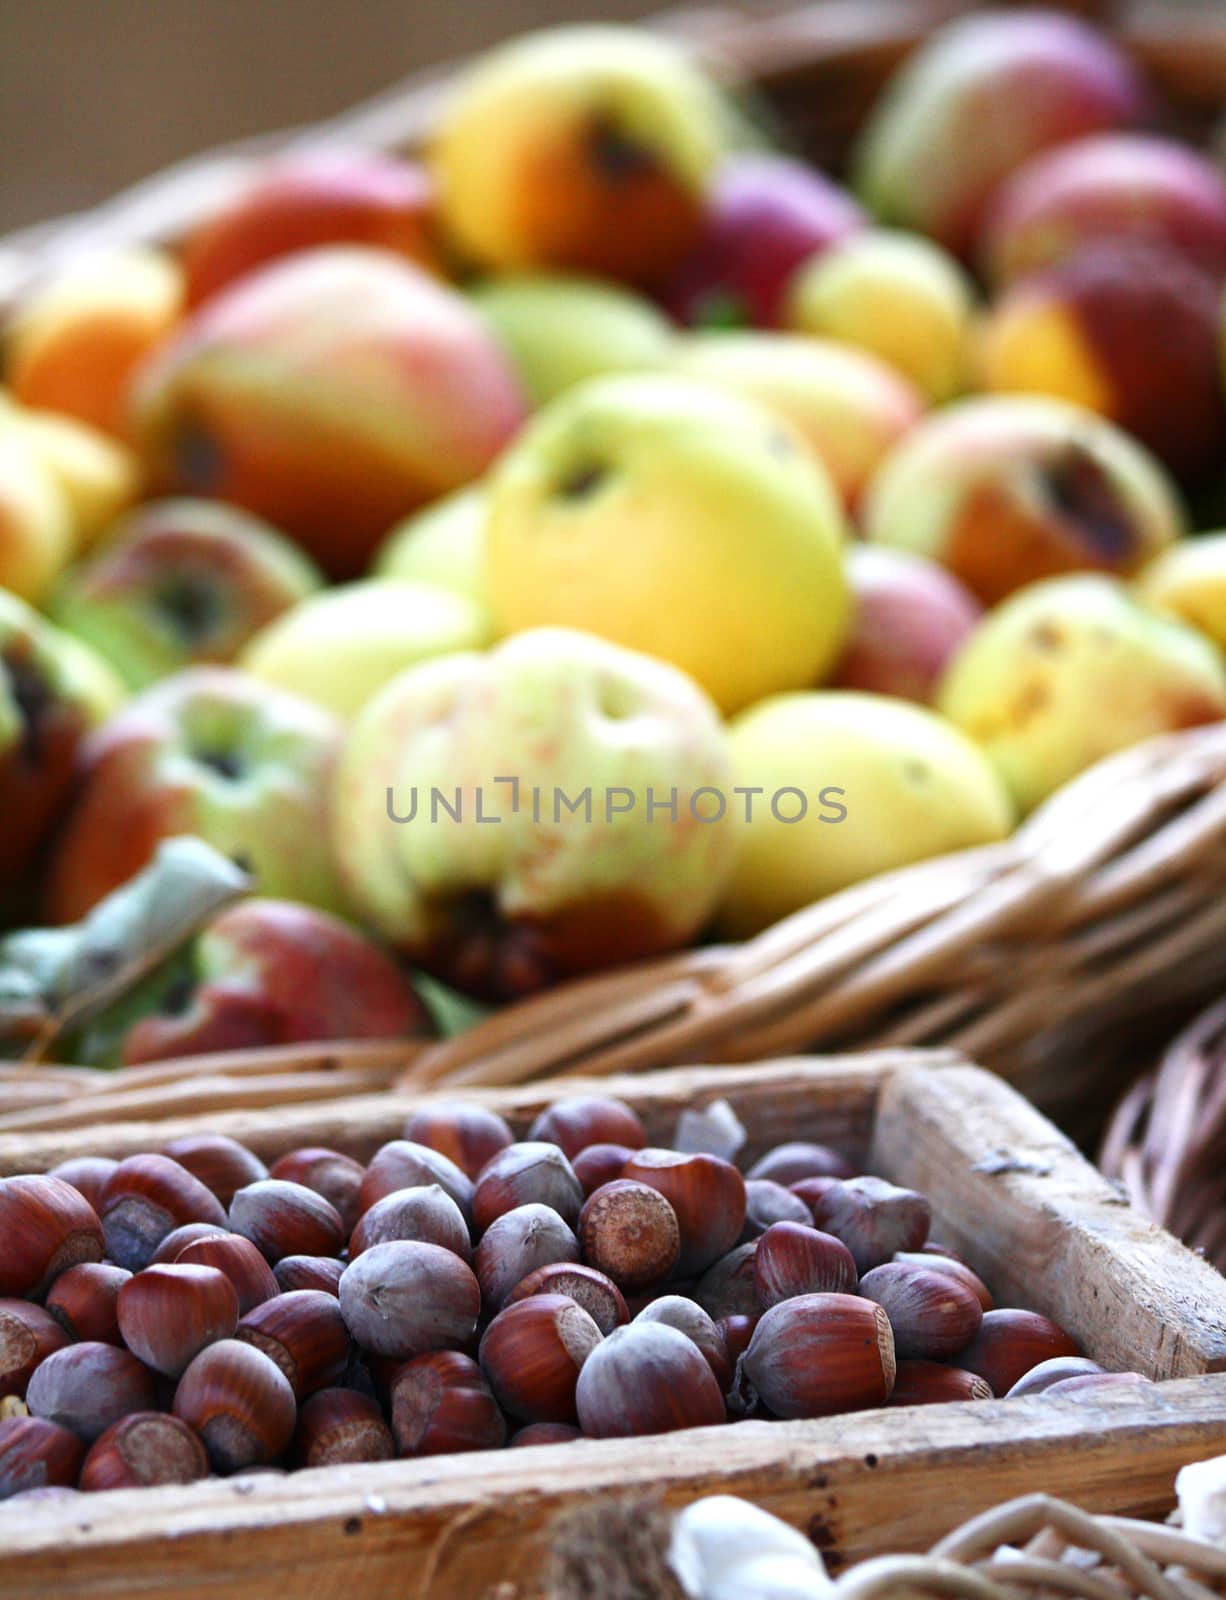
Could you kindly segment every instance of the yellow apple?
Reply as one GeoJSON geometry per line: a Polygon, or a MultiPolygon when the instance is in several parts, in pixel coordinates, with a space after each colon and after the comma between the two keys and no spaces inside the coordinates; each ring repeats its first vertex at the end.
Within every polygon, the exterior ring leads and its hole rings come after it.
{"type": "Polygon", "coordinates": [[[240,654],[237,664],[252,677],[290,691],[345,718],[354,715],[372,696],[403,669],[438,656],[481,648],[489,641],[488,617],[476,603],[453,591],[400,579],[368,579],[329,589],[302,600],[255,635],[240,654]]]}
{"type": "Polygon", "coordinates": [[[1203,633],[1226,652],[1226,531],[1179,541],[1141,571],[1136,580],[1137,589],[1142,599],[1157,609],[1176,617],[1203,633]]]}
{"type": "Polygon", "coordinates": [[[485,529],[489,498],[484,485],[474,485],[446,496],[397,525],[377,552],[371,569],[374,577],[406,579],[431,584],[465,595],[484,607],[488,605],[485,563],[485,529]]]}
{"type": "Polygon", "coordinates": [[[729,728],[735,784],[743,800],[736,813],[739,850],[732,882],[718,916],[722,930],[732,938],[745,938],[818,899],[883,872],[947,852],[990,843],[1007,836],[1015,818],[1008,794],[990,762],[969,739],[929,710],[894,698],[853,692],[813,692],[776,696],[738,717],[729,728]]]}
{"type": "Polygon", "coordinates": [[[701,683],[725,711],[734,711],[770,693],[815,684],[834,663],[849,626],[850,599],[844,564],[845,521],[832,481],[795,429],[751,399],[677,376],[640,375],[600,378],[574,389],[537,415],[498,464],[491,478],[487,568],[494,621],[507,633],[549,624],[583,629],[679,665],[701,683]]]}
{"type": "Polygon", "coordinates": [[[38,449],[19,427],[0,425],[0,587],[35,604],[42,599],[72,556],[76,541],[69,497],[38,449]]]}
{"type": "Polygon", "coordinates": [[[78,552],[92,548],[120,516],[137,502],[141,488],[141,473],[135,455],[115,439],[76,419],[49,411],[16,408],[0,417],[0,426],[8,419],[23,434],[61,487],[69,503],[78,552]]]}

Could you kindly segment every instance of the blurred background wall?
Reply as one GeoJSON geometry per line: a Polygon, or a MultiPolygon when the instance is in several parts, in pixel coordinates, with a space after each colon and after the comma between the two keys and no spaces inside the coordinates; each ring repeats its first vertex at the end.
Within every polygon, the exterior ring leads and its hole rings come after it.
{"type": "Polygon", "coordinates": [[[176,159],[224,141],[337,113],[415,69],[462,55],[525,27],[576,18],[631,19],[663,6],[651,0],[0,0],[0,231],[90,204],[176,159]]]}

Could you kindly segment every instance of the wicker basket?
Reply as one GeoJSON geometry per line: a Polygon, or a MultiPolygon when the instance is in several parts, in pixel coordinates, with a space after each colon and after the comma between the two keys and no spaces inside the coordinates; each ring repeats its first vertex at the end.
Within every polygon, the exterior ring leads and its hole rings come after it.
{"type": "MultiPolygon", "coordinates": [[[[922,1595],[960,1600],[1018,1600],[1022,1597],[1082,1596],[1094,1600],[1204,1600],[1206,1593],[1226,1594],[1226,1549],[1163,1524],[1089,1514],[1068,1502],[1030,1494],[977,1516],[938,1542],[927,1554],[874,1557],[850,1568],[826,1592],[829,1600],[916,1600],[922,1595]]],[[[683,1600],[683,1591],[667,1561],[670,1517],[652,1505],[630,1501],[567,1513],[554,1523],[554,1550],[544,1590],[554,1600],[683,1600]]]]}
{"type": "MultiPolygon", "coordinates": [[[[1011,1079],[1064,1126],[1091,1137],[1151,1047],[1226,987],[1226,726],[1156,742],[1106,762],[1053,799],[1010,842],[897,872],[819,903],[741,947],[706,948],[575,984],[506,1011],[463,1036],[426,1051],[382,1045],[272,1052],[178,1063],[114,1081],[75,1072],[0,1075],[0,1126],[34,1128],[45,1111],[57,1125],[148,1113],[159,1093],[198,1109],[335,1095],[393,1084],[512,1083],[551,1073],[604,1074],[689,1061],[734,1061],[801,1049],[913,1044],[956,1046],[1011,1079]]],[[[752,98],[783,140],[837,170],[868,104],[895,63],[942,18],[968,9],[965,0],[828,0],[801,9],[684,11],[659,22],[752,98]]],[[[413,81],[336,121],[215,153],[144,184],[88,216],[62,221],[0,241],[0,308],[57,263],[85,249],[144,239],[172,241],[227,199],[257,157],[304,142],[340,140],[411,150],[427,133],[446,89],[446,73],[413,81]]],[[[1181,133],[1205,138],[1226,104],[1226,18],[1220,0],[1077,5],[1113,27],[1156,82],[1181,133]]]]}

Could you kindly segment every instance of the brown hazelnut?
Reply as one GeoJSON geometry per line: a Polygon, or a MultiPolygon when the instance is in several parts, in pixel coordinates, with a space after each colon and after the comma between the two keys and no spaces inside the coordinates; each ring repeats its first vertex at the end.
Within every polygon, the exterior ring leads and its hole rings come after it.
{"type": "Polygon", "coordinates": [[[704,1153],[683,1154],[675,1151],[645,1149],[635,1152],[625,1166],[622,1177],[655,1187],[669,1202],[677,1216],[681,1245],[676,1271],[679,1277],[699,1276],[735,1246],[740,1237],[746,1214],[745,1180],[735,1166],[719,1157],[704,1153]]]}
{"type": "Polygon", "coordinates": [[[657,1323],[673,1327],[690,1339],[702,1353],[719,1385],[722,1393],[726,1393],[731,1384],[733,1369],[722,1334],[707,1313],[694,1301],[679,1295],[666,1295],[655,1300],[641,1310],[634,1319],[634,1325],[657,1323]]]}
{"type": "Polygon", "coordinates": [[[727,1416],[723,1393],[704,1354],[684,1333],[662,1322],[636,1322],[616,1330],[591,1353],[579,1374],[575,1400],[580,1424],[584,1434],[595,1439],[653,1435],[723,1422],[727,1416]]]}
{"type": "Polygon", "coordinates": [[[316,1289],[339,1296],[339,1285],[346,1263],[330,1258],[296,1255],[286,1257],[279,1261],[272,1270],[280,1292],[284,1293],[302,1289],[316,1289]]]}
{"type": "Polygon", "coordinates": [[[826,1178],[849,1179],[855,1176],[855,1170],[849,1162],[837,1152],[824,1145],[806,1141],[792,1141],[775,1147],[764,1154],[747,1172],[747,1180],[769,1180],[786,1187],[810,1178],[826,1178]]]}
{"type": "Polygon", "coordinates": [[[575,1226],[583,1201],[582,1188],[568,1159],[556,1145],[535,1141],[512,1144],[492,1158],[478,1176],[473,1192],[472,1217],[475,1228],[482,1234],[498,1216],[525,1204],[538,1203],[554,1209],[570,1227],[575,1226]]]}
{"type": "Polygon", "coordinates": [[[359,1193],[359,1213],[363,1214],[380,1199],[401,1190],[438,1184],[459,1207],[467,1222],[472,1220],[473,1181],[448,1157],[425,1145],[405,1140],[396,1140],[384,1145],[376,1154],[367,1168],[359,1193]]]}
{"type": "Polygon", "coordinates": [[[752,1315],[733,1315],[720,1319],[715,1324],[723,1340],[730,1361],[735,1371],[736,1362],[747,1348],[760,1317],[760,1313],[752,1315]]]}
{"type": "Polygon", "coordinates": [[[978,1297],[970,1287],[945,1272],[894,1260],[870,1271],[860,1282],[858,1294],[881,1305],[889,1317],[899,1358],[941,1361],[954,1357],[973,1340],[982,1322],[983,1312],[978,1297]]]}
{"type": "Polygon", "coordinates": [[[234,1194],[238,1189],[267,1178],[269,1174],[264,1162],[245,1147],[226,1135],[200,1134],[180,1137],[164,1146],[162,1153],[178,1163],[195,1176],[215,1195],[223,1207],[228,1208],[234,1194]]]}
{"type": "Polygon", "coordinates": [[[67,1346],[46,1357],[32,1375],[25,1396],[31,1414],[66,1427],[91,1444],[109,1427],[132,1412],[157,1410],[157,1393],[153,1374],[128,1350],[96,1342],[86,1342],[67,1346]]]}
{"type": "Polygon", "coordinates": [[[464,1101],[446,1102],[432,1101],[413,1113],[405,1124],[404,1139],[423,1145],[448,1158],[470,1179],[475,1179],[488,1160],[513,1142],[512,1130],[499,1114],[479,1105],[464,1101]]]}
{"type": "Polygon", "coordinates": [[[93,1208],[77,1189],[60,1179],[42,1175],[0,1178],[0,1297],[40,1299],[59,1275],[75,1264],[100,1261],[105,1254],[102,1227],[93,1208]]]}
{"type": "Polygon", "coordinates": [[[452,1252],[433,1244],[410,1241],[395,1241],[374,1246],[347,1266],[339,1285],[339,1305],[352,1337],[367,1351],[404,1360],[432,1351],[462,1346],[475,1330],[480,1312],[480,1288],[470,1267],[452,1252]]]}
{"type": "Polygon", "coordinates": [[[580,1246],[573,1232],[555,1211],[544,1205],[533,1203],[516,1208],[497,1217],[486,1230],[476,1250],[473,1265],[481,1288],[484,1310],[489,1316],[500,1309],[513,1289],[527,1276],[542,1266],[558,1263],[578,1263],[580,1246]]]}
{"type": "Polygon", "coordinates": [[[611,1279],[595,1268],[578,1262],[558,1262],[541,1266],[523,1278],[506,1298],[505,1304],[509,1305],[536,1294],[563,1295],[576,1301],[592,1318],[603,1336],[630,1320],[627,1305],[621,1292],[611,1279]]]}
{"type": "Polygon", "coordinates": [[[32,1416],[21,1416],[0,1420],[0,1502],[52,1486],[70,1488],[76,1485],[86,1450],[84,1442],[73,1432],[54,1423],[32,1416]]]}
{"type": "Polygon", "coordinates": [[[185,1422],[164,1413],[143,1412],[126,1416],[107,1429],[90,1448],[80,1473],[79,1487],[86,1492],[94,1492],[195,1482],[208,1476],[210,1464],[202,1441],[185,1422]]]}
{"type": "Polygon", "coordinates": [[[956,1364],[983,1377],[997,1396],[1005,1397],[1016,1384],[1039,1364],[1060,1356],[1080,1356],[1082,1352],[1074,1339],[1047,1317],[1026,1310],[1006,1309],[984,1313],[979,1330],[972,1343],[959,1353],[956,1364]]]}
{"type": "Polygon", "coordinates": [[[510,1437],[509,1444],[510,1448],[521,1448],[573,1442],[583,1438],[582,1431],[576,1426],[564,1423],[530,1423],[521,1427],[510,1437]]]}
{"type": "Polygon", "coordinates": [[[759,1399],[775,1416],[787,1419],[814,1417],[884,1405],[893,1391],[896,1369],[893,1335],[885,1310],[874,1302],[843,1294],[818,1294],[797,1297],[780,1303],[764,1313],[737,1368],[734,1397],[746,1411],[759,1399]]]}
{"type": "Polygon", "coordinates": [[[840,1240],[807,1224],[783,1221],[770,1225],[758,1241],[754,1261],[754,1285],[760,1310],[765,1310],[795,1296],[825,1293],[852,1294],[856,1289],[858,1275],[852,1254],[840,1240]]]}
{"type": "Polygon", "coordinates": [[[579,1241],[585,1261],[610,1277],[624,1291],[664,1281],[676,1267],[680,1251],[680,1231],[676,1214],[667,1199],[653,1186],[621,1178],[597,1190],[584,1202],[579,1218],[579,1241]]]}
{"type": "Polygon", "coordinates": [[[314,1393],[302,1406],[294,1439],[295,1455],[301,1465],[308,1468],[389,1460],[396,1455],[395,1442],[376,1400],[349,1388],[327,1388],[314,1393]]]}
{"type": "Polygon", "coordinates": [[[207,1186],[171,1158],[155,1154],[134,1155],[121,1162],[107,1182],[102,1193],[100,1215],[106,1241],[106,1254],[117,1264],[136,1273],[149,1264],[155,1251],[170,1232],[188,1222],[204,1222],[225,1229],[227,1220],[224,1208],[207,1186]]]}
{"type": "Polygon", "coordinates": [[[23,1397],[32,1374],[50,1354],[69,1345],[71,1336],[49,1311],[24,1300],[0,1299],[0,1397],[10,1396],[23,1397]]]}
{"type": "Polygon", "coordinates": [[[958,1368],[926,1360],[906,1360],[898,1362],[894,1388],[888,1404],[892,1407],[938,1404],[992,1399],[992,1390],[983,1378],[958,1368]]]}
{"type": "Polygon", "coordinates": [[[312,1190],[330,1202],[337,1212],[347,1233],[351,1233],[361,1214],[359,1197],[366,1169],[352,1157],[325,1147],[306,1147],[287,1153],[275,1162],[269,1175],[275,1179],[296,1183],[312,1190]]]}
{"type": "Polygon", "coordinates": [[[477,1362],[457,1351],[439,1351],[418,1356],[400,1367],[390,1382],[392,1430],[401,1456],[425,1456],[501,1448],[506,1441],[507,1429],[505,1420],[477,1362]]]}
{"type": "Polygon", "coordinates": [[[124,1343],[118,1325],[116,1306],[119,1291],[132,1275],[124,1269],[107,1263],[81,1263],[59,1276],[47,1295],[46,1308],[71,1338],[78,1341],[100,1342],[118,1345],[124,1343]]]}
{"type": "Polygon", "coordinates": [[[303,1290],[284,1294],[256,1306],[239,1321],[235,1337],[260,1349],[283,1373],[299,1401],[320,1389],[336,1385],[345,1374],[350,1352],[350,1336],[337,1298],[322,1290],[303,1290]]]}
{"type": "Polygon", "coordinates": [[[863,1177],[833,1184],[815,1201],[808,1200],[818,1228],[839,1237],[849,1248],[861,1275],[891,1260],[896,1253],[919,1250],[927,1238],[931,1222],[931,1207],[926,1198],[914,1191],[898,1187],[874,1177],[863,1177]]]}
{"type": "Polygon", "coordinates": [[[1066,1356],[1053,1358],[1039,1363],[1028,1372],[1011,1387],[1006,1397],[1012,1399],[1040,1393],[1056,1384],[1075,1377],[1102,1375],[1106,1371],[1101,1365],[1087,1358],[1066,1356]]]}
{"type": "Polygon", "coordinates": [[[222,1272],[232,1284],[237,1295],[239,1316],[243,1316],[260,1304],[276,1297],[281,1291],[278,1281],[264,1257],[251,1241],[237,1234],[200,1239],[187,1245],[176,1258],[176,1264],[210,1267],[222,1272]]]}
{"type": "Polygon", "coordinates": [[[239,1318],[238,1294],[229,1278],[212,1266],[174,1264],[148,1267],[121,1287],[117,1302],[118,1327],[129,1350],[148,1366],[168,1377],[178,1378],[202,1348],[233,1335],[239,1318]]]}
{"type": "Polygon", "coordinates": [[[236,1192],[231,1202],[229,1218],[233,1231],[249,1239],[272,1265],[287,1255],[338,1256],[346,1243],[346,1233],[336,1209],[320,1195],[302,1185],[270,1178],[245,1187],[236,1192]]]}
{"type": "Polygon", "coordinates": [[[472,1260],[472,1251],[468,1225],[458,1205],[438,1184],[432,1184],[393,1192],[373,1204],[360,1218],[350,1239],[349,1254],[353,1260],[375,1244],[404,1240],[432,1243],[451,1251],[467,1263],[472,1260]]]}
{"type": "Polygon", "coordinates": [[[296,1426],[297,1408],[291,1385],[274,1362],[254,1345],[236,1340],[223,1340],[204,1349],[184,1372],[175,1394],[173,1412],[202,1438],[213,1470],[224,1475],[274,1463],[288,1447],[296,1426]]]}
{"type": "Polygon", "coordinates": [[[895,1255],[894,1260],[943,1272],[963,1284],[974,1293],[984,1313],[994,1309],[993,1297],[981,1278],[965,1263],[958,1258],[932,1252],[927,1247],[917,1252],[900,1252],[895,1255]]]}
{"type": "Polygon", "coordinates": [[[647,1133],[637,1113],[623,1101],[607,1096],[578,1096],[558,1101],[539,1114],[528,1133],[528,1140],[555,1143],[571,1161],[579,1152],[592,1145],[615,1144],[634,1150],[647,1145],[647,1133]]]}
{"type": "Polygon", "coordinates": [[[715,1321],[737,1315],[756,1316],[761,1312],[755,1281],[755,1263],[759,1241],[753,1240],[732,1249],[705,1273],[694,1290],[693,1297],[715,1321]]]}
{"type": "Polygon", "coordinates": [[[738,1242],[744,1243],[761,1236],[774,1222],[788,1221],[812,1226],[812,1217],[808,1207],[801,1198],[783,1185],[768,1179],[752,1179],[746,1181],[746,1219],[738,1242]]]}
{"type": "Polygon", "coordinates": [[[228,1223],[221,1225],[206,1223],[188,1223],[171,1231],[159,1244],[150,1259],[149,1265],[173,1264],[188,1246],[201,1240],[238,1237],[229,1229],[228,1223]]]}
{"type": "Polygon", "coordinates": [[[577,1153],[572,1162],[574,1172],[579,1181],[585,1198],[591,1195],[596,1189],[621,1177],[625,1164],[634,1152],[630,1147],[618,1144],[601,1143],[589,1146],[577,1153]]]}
{"type": "Polygon", "coordinates": [[[119,1163],[115,1159],[98,1156],[83,1156],[70,1159],[54,1167],[49,1175],[69,1184],[79,1192],[96,1212],[104,1185],[119,1163]]]}
{"type": "Polygon", "coordinates": [[[593,1319],[573,1300],[561,1295],[534,1295],[505,1308],[496,1316],[480,1341],[479,1364],[500,1406],[510,1415],[524,1421],[571,1422],[576,1421],[575,1390],[581,1370],[603,1338],[593,1319]]]}

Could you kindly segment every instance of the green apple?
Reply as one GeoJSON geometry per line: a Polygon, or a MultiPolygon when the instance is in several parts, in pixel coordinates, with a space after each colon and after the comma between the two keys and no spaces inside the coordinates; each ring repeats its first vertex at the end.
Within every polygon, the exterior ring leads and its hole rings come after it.
{"type": "Polygon", "coordinates": [[[1089,575],[1036,583],[990,613],[957,653],[939,690],[938,708],[980,745],[1000,773],[1023,813],[1100,759],[1154,736],[1226,718],[1226,662],[1216,647],[1192,629],[1142,604],[1120,581],[1089,575]]]}
{"type": "Polygon", "coordinates": [[[333,588],[308,598],[257,634],[242,653],[238,664],[254,678],[300,695],[344,718],[354,715],[372,696],[403,669],[436,656],[482,648],[490,639],[488,617],[481,607],[461,594],[431,585],[389,578],[364,580],[333,588]]]}
{"type": "Polygon", "coordinates": [[[668,361],[674,339],[670,323],[655,306],[624,289],[596,280],[548,274],[522,275],[493,279],[473,290],[475,305],[510,356],[530,401],[538,407],[585,379],[616,372],[649,370],[662,367],[668,361]]]}
{"type": "Polygon", "coordinates": [[[739,848],[735,872],[719,913],[720,928],[731,937],[746,938],[820,898],[887,871],[951,851],[990,843],[1007,836],[1014,822],[1013,804],[993,766],[970,740],[931,711],[908,702],[871,694],[835,691],[777,696],[739,716],[729,729],[736,786],[752,792],[736,815],[739,848]]]}
{"type": "Polygon", "coordinates": [[[732,869],[733,830],[720,820],[719,797],[731,782],[725,734],[713,704],[689,678],[666,664],[574,630],[544,629],[517,634],[490,653],[445,656],[402,672],[365,706],[351,727],[339,769],[333,808],[336,853],[348,892],[361,915],[403,953],[456,989],[486,999],[505,999],[567,976],[678,947],[703,928],[732,869]]]}
{"type": "Polygon", "coordinates": [[[374,577],[404,579],[431,584],[465,595],[484,607],[488,605],[485,565],[485,528],[489,499],[484,486],[475,485],[442,499],[398,524],[377,553],[371,570],[374,577]]]}
{"type": "Polygon", "coordinates": [[[51,611],[60,624],[106,656],[130,687],[140,689],[193,664],[230,663],[250,637],[323,583],[321,573],[303,553],[263,522],[236,508],[204,500],[173,499],[148,503],[118,523],[96,555],[67,572],[52,598],[51,611]]]}
{"type": "Polygon", "coordinates": [[[769,693],[814,684],[835,661],[848,627],[850,606],[844,563],[845,521],[831,478],[793,427],[754,400],[692,379],[654,374],[612,376],[583,383],[536,415],[499,463],[490,480],[487,572],[495,623],[507,633],[548,624],[580,628],[670,661],[695,677],[725,711],[737,710],[769,693]]]}

